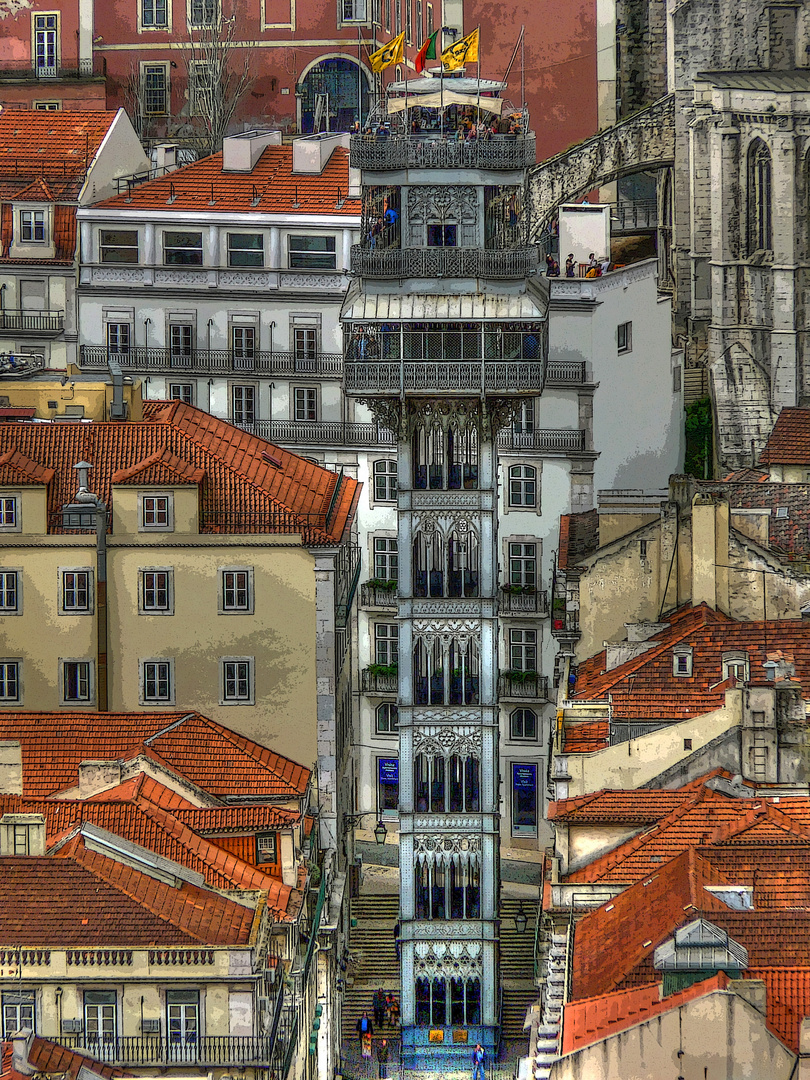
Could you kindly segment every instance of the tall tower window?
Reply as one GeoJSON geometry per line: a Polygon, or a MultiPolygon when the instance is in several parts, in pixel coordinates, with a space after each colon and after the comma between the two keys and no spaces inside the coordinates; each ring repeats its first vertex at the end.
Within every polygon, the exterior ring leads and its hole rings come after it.
{"type": "Polygon", "coordinates": [[[771,156],[767,146],[762,140],[756,139],[751,144],[748,151],[748,255],[758,250],[771,250],[773,246],[772,237],[772,181],[771,156]]]}

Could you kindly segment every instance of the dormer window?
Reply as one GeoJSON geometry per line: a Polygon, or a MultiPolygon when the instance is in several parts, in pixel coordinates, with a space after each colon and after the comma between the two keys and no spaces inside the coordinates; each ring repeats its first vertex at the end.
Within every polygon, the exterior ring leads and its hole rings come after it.
{"type": "Polygon", "coordinates": [[[724,653],[722,656],[722,671],[724,680],[733,679],[744,682],[748,681],[749,675],[749,663],[747,654],[738,652],[733,653],[724,653]]]}
{"type": "Polygon", "coordinates": [[[47,243],[47,234],[45,212],[41,210],[25,210],[20,212],[20,234],[22,243],[47,243]]]}
{"type": "Polygon", "coordinates": [[[140,512],[140,530],[145,531],[173,531],[173,499],[171,493],[163,494],[139,494],[140,512]]]}
{"type": "Polygon", "coordinates": [[[693,672],[693,651],[691,647],[681,646],[674,649],[672,658],[673,666],[673,676],[680,677],[690,677],[693,672]]]}

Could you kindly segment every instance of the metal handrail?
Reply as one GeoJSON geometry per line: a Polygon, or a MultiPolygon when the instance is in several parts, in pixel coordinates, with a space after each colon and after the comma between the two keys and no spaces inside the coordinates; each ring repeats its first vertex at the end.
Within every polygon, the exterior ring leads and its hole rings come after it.
{"type": "Polygon", "coordinates": [[[460,141],[456,138],[442,138],[440,131],[415,134],[392,134],[383,138],[372,135],[353,136],[350,143],[350,163],[352,167],[368,170],[383,170],[409,168],[478,168],[502,170],[522,169],[534,165],[536,158],[536,141],[533,133],[517,135],[497,135],[471,141],[460,141]]]}
{"type": "Polygon", "coordinates": [[[536,271],[538,263],[537,246],[517,246],[500,250],[482,250],[474,248],[369,248],[354,244],[351,250],[351,271],[360,277],[403,278],[463,277],[526,278],[536,271]]]}
{"type": "Polygon", "coordinates": [[[250,355],[239,355],[230,350],[213,350],[191,349],[183,351],[148,346],[133,346],[121,351],[111,350],[104,346],[82,345],[80,352],[80,366],[90,368],[106,368],[112,356],[125,371],[157,371],[178,375],[196,373],[212,374],[223,373],[244,375],[259,374],[339,377],[343,371],[343,358],[341,354],[325,353],[303,357],[292,352],[258,351],[250,355]]]}

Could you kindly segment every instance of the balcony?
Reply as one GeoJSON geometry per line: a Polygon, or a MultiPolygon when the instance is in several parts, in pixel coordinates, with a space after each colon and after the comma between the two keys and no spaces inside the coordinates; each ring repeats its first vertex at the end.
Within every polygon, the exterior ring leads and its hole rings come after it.
{"type": "Polygon", "coordinates": [[[499,694],[502,699],[542,701],[548,700],[548,678],[531,671],[506,671],[499,676],[499,694]]]}
{"type": "Polygon", "coordinates": [[[230,419],[231,423],[250,433],[280,445],[301,446],[394,447],[397,441],[394,433],[373,423],[352,423],[321,421],[255,421],[251,423],[243,423],[230,419]]]}
{"type": "Polygon", "coordinates": [[[580,637],[579,616],[579,609],[567,610],[563,607],[558,607],[555,599],[552,612],[551,629],[554,636],[561,640],[572,640],[580,637]]]}
{"type": "Polygon", "coordinates": [[[547,365],[546,386],[562,387],[581,384],[585,382],[585,363],[579,361],[549,360],[547,365]]]}
{"type": "Polygon", "coordinates": [[[82,1050],[96,1059],[115,1066],[182,1066],[269,1067],[273,1041],[269,1038],[250,1037],[210,1036],[191,1041],[179,1041],[147,1036],[118,1037],[100,1040],[81,1034],[60,1036],[58,1042],[70,1049],[82,1050]]]}
{"type": "Polygon", "coordinates": [[[495,362],[444,362],[427,360],[395,362],[375,361],[346,362],[344,383],[347,394],[396,394],[407,392],[443,394],[453,392],[475,393],[492,392],[526,393],[536,395],[543,390],[545,364],[541,361],[526,361],[506,360],[495,362]]]}
{"type": "Polygon", "coordinates": [[[377,664],[362,670],[362,692],[373,695],[391,695],[396,696],[398,692],[398,673],[388,668],[380,668],[377,664]]]}
{"type": "Polygon", "coordinates": [[[520,615],[533,614],[543,616],[548,615],[548,597],[546,591],[540,591],[528,587],[510,586],[503,586],[501,590],[499,609],[501,615],[520,615]]]}
{"type": "Polygon", "coordinates": [[[523,279],[533,274],[537,269],[538,257],[537,247],[517,247],[500,250],[482,250],[471,248],[368,248],[356,245],[351,248],[351,271],[360,277],[383,278],[425,278],[429,279],[445,277],[466,278],[523,279]]]}
{"type": "Polygon", "coordinates": [[[374,608],[397,609],[398,595],[395,581],[380,583],[372,580],[361,584],[361,606],[365,608],[374,608]]]}
{"type": "Polygon", "coordinates": [[[421,168],[454,169],[475,168],[493,170],[512,170],[528,168],[536,162],[535,134],[517,136],[499,135],[471,142],[460,142],[455,139],[442,138],[440,132],[423,135],[396,135],[380,138],[373,136],[352,136],[350,147],[350,163],[352,167],[374,171],[421,168]]]}
{"type": "Polygon", "coordinates": [[[2,308],[0,312],[0,335],[21,333],[54,336],[64,332],[64,310],[26,310],[2,308]]]}
{"type": "Polygon", "coordinates": [[[584,430],[568,429],[538,429],[518,431],[513,428],[507,428],[498,433],[498,447],[502,450],[528,450],[551,453],[581,453],[585,451],[585,434],[584,430]]]}
{"type": "Polygon", "coordinates": [[[103,346],[83,346],[80,353],[80,364],[83,369],[106,369],[110,357],[115,358],[124,371],[173,374],[221,374],[322,377],[340,377],[343,370],[343,359],[340,354],[320,353],[315,356],[301,357],[291,352],[256,352],[251,356],[238,355],[229,350],[210,350],[192,349],[186,352],[177,352],[169,349],[137,346],[122,352],[112,352],[103,346]]]}
{"type": "Polygon", "coordinates": [[[61,67],[54,64],[48,65],[37,63],[35,59],[27,60],[3,59],[0,63],[0,82],[52,80],[57,79],[61,80],[92,79],[99,81],[104,81],[104,73],[94,73],[92,60],[82,60],[77,67],[61,67]]]}

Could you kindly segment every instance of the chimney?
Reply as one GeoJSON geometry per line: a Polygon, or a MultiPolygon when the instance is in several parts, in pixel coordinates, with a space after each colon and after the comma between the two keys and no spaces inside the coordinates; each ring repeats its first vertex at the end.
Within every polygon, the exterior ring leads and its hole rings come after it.
{"type": "Polygon", "coordinates": [[[350,137],[348,133],[336,134],[327,133],[299,138],[293,141],[293,174],[301,174],[320,175],[328,162],[336,147],[342,146],[348,149],[350,145],[350,137]]]}
{"type": "Polygon", "coordinates": [[[113,397],[110,406],[110,420],[127,420],[128,410],[123,391],[124,379],[122,368],[116,356],[108,352],[108,366],[112,380],[113,388],[113,397]]]}
{"type": "Polygon", "coordinates": [[[154,167],[159,176],[178,169],[178,145],[169,143],[161,143],[156,146],[154,150],[154,167]]]}
{"type": "Polygon", "coordinates": [[[0,745],[0,794],[8,794],[23,795],[23,781],[21,743],[17,740],[1,740],[0,745]]]}
{"type": "Polygon", "coordinates": [[[692,579],[691,600],[694,607],[702,603],[729,614],[729,572],[726,566],[729,561],[729,508],[727,500],[713,497],[708,494],[697,493],[692,500],[692,579]]]}
{"type": "Polygon", "coordinates": [[[251,173],[266,147],[273,145],[281,145],[282,139],[280,130],[262,130],[255,129],[228,137],[223,140],[223,149],[222,168],[223,172],[232,172],[251,173]]]}

